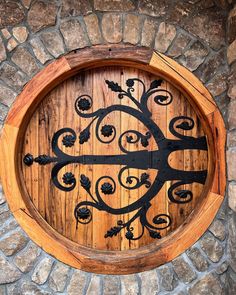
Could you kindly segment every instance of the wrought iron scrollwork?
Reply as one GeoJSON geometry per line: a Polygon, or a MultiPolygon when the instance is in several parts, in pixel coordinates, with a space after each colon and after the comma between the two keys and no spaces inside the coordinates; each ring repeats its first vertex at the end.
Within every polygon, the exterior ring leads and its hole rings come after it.
{"type": "Polygon", "coordinates": [[[161,79],[152,81],[148,89],[142,80],[135,78],[126,80],[127,90],[123,89],[118,83],[107,80],[105,82],[110,90],[117,93],[119,99],[129,98],[135,104],[137,108],[126,105],[116,104],[90,112],[93,104],[93,98],[86,94],[79,96],[75,102],[75,110],[80,117],[92,120],[78,136],[72,128],[62,128],[55,133],[52,139],[52,150],[55,156],[41,155],[35,158],[30,154],[26,154],[23,160],[26,165],[30,166],[35,162],[41,165],[53,163],[51,178],[54,184],[58,189],[68,192],[74,189],[77,184],[78,177],[68,171],[59,179],[59,171],[69,164],[98,165],[122,165],[118,177],[119,185],[131,191],[145,186],[147,190],[140,198],[129,205],[119,208],[113,208],[104,201],[104,195],[114,198],[117,184],[111,176],[102,176],[95,182],[95,193],[93,194],[91,181],[87,176],[82,174],[79,179],[80,185],[90,197],[92,201],[82,201],[74,208],[74,215],[78,223],[86,224],[92,221],[92,212],[89,207],[115,215],[121,215],[137,211],[127,222],[119,221],[105,233],[105,238],[116,236],[122,229],[126,230],[125,236],[129,240],[136,240],[141,238],[146,230],[153,239],[160,239],[162,230],[168,228],[171,224],[171,217],[166,214],[158,214],[152,220],[152,224],[147,218],[147,213],[151,205],[151,201],[158,193],[166,181],[174,181],[168,191],[168,197],[171,202],[184,204],[191,201],[193,197],[192,191],[178,188],[186,184],[199,183],[204,185],[207,175],[207,170],[195,171],[183,171],[172,168],[168,162],[168,157],[172,152],[182,150],[207,150],[207,144],[205,136],[197,138],[181,133],[180,130],[187,132],[193,129],[195,124],[192,118],[185,116],[179,116],[172,119],[169,124],[169,131],[178,139],[169,139],[165,137],[162,131],[152,119],[152,114],[148,107],[148,102],[151,97],[158,106],[168,106],[173,100],[173,95],[165,89],[160,88],[163,82],[161,79]],[[132,116],[138,120],[149,130],[144,134],[136,130],[128,130],[119,135],[118,144],[121,154],[115,155],[85,155],[73,156],[66,153],[60,149],[59,140],[63,134],[62,144],[69,149],[79,140],[80,145],[90,141],[91,127],[95,123],[95,134],[100,143],[109,144],[117,137],[117,131],[114,125],[103,124],[105,117],[116,111],[122,112],[132,116]],[[147,172],[142,173],[140,177],[130,175],[126,177],[125,182],[123,175],[125,171],[133,168],[143,170],[154,169],[159,171],[152,183],[147,172]],[[128,151],[123,143],[134,144],[140,142],[144,149],[136,151],[128,151]],[[142,230],[139,236],[135,236],[132,224],[137,218],[140,222],[142,230]],[[134,97],[134,87],[137,82],[142,86],[142,93],[139,100],[134,97]],[[152,137],[159,149],[150,151],[147,148],[152,137]]]}

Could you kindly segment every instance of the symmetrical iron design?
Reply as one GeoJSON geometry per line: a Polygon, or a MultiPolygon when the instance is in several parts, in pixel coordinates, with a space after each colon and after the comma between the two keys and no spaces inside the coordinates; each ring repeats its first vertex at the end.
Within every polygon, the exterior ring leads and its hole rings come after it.
{"type": "Polygon", "coordinates": [[[175,203],[186,203],[191,201],[193,197],[192,191],[182,189],[178,191],[178,187],[195,182],[205,184],[207,170],[195,171],[183,171],[172,168],[168,162],[168,157],[172,152],[182,150],[207,150],[207,144],[205,136],[197,138],[181,134],[180,130],[188,131],[194,129],[194,119],[182,115],[174,118],[169,122],[169,130],[177,139],[167,139],[161,130],[152,119],[152,114],[148,107],[148,100],[153,95],[155,103],[161,106],[166,106],[172,102],[174,96],[168,91],[160,88],[163,81],[161,79],[152,81],[148,90],[141,79],[134,78],[126,80],[127,90],[122,89],[120,85],[112,81],[105,81],[111,91],[117,92],[119,100],[127,97],[135,104],[136,108],[126,105],[116,104],[88,113],[94,103],[90,95],[80,95],[75,102],[75,110],[81,118],[93,118],[86,128],[79,133],[79,143],[83,144],[90,141],[91,127],[96,120],[95,134],[100,143],[109,144],[116,138],[117,131],[114,125],[101,125],[105,117],[115,111],[123,112],[132,116],[144,124],[148,131],[144,134],[136,130],[128,130],[119,135],[118,140],[119,149],[122,153],[118,155],[86,155],[72,156],[62,151],[59,146],[59,139],[63,134],[62,144],[69,148],[73,146],[77,139],[76,132],[70,128],[64,128],[57,131],[52,138],[52,150],[55,156],[41,155],[35,158],[30,154],[25,155],[23,162],[29,166],[36,162],[41,165],[55,163],[51,172],[51,177],[54,184],[58,189],[68,192],[76,188],[77,176],[68,171],[64,174],[61,181],[58,176],[60,170],[69,164],[76,163],[87,165],[121,165],[122,167],[118,175],[118,184],[129,190],[134,190],[144,186],[148,189],[139,199],[127,206],[120,208],[112,208],[102,199],[102,195],[115,195],[117,184],[111,176],[101,176],[94,185],[95,193],[93,191],[90,179],[85,175],[80,175],[80,185],[87,193],[91,197],[91,201],[82,201],[74,208],[74,215],[78,223],[87,224],[92,220],[92,213],[88,206],[116,215],[120,215],[137,211],[129,221],[125,223],[121,220],[105,233],[105,238],[116,236],[122,229],[126,229],[125,237],[129,240],[136,240],[142,237],[146,228],[153,239],[161,239],[160,231],[170,226],[171,222],[171,216],[164,214],[159,214],[154,217],[151,224],[147,219],[147,213],[151,205],[150,201],[157,195],[166,181],[175,181],[168,190],[169,200],[175,203]],[[151,183],[148,173],[142,173],[140,177],[129,175],[124,183],[123,173],[132,168],[143,170],[154,169],[158,170],[156,177],[151,183]],[[140,142],[144,148],[148,147],[151,136],[158,146],[158,150],[150,151],[146,149],[135,151],[127,151],[124,143],[134,144],[140,142]],[[135,219],[139,219],[143,230],[139,236],[134,236],[132,224],[135,219]],[[140,83],[142,87],[142,94],[139,100],[133,96],[135,82],[140,83]]]}

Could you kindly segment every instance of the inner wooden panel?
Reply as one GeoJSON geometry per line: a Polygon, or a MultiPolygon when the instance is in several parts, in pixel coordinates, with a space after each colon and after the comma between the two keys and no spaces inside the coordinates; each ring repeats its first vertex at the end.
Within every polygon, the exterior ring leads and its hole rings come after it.
{"type": "MultiPolygon", "coordinates": [[[[75,112],[75,100],[81,95],[90,95],[94,101],[88,113],[113,105],[124,105],[129,106],[137,110],[137,106],[128,97],[118,98],[119,92],[112,91],[107,85],[106,80],[113,81],[119,84],[123,90],[127,90],[126,80],[138,77],[148,89],[153,81],[161,78],[147,72],[136,69],[124,67],[103,67],[82,72],[60,84],[46,96],[32,117],[26,130],[22,154],[22,159],[28,152],[35,157],[44,154],[54,157],[51,146],[52,138],[55,132],[62,128],[68,127],[73,129],[77,135],[77,139],[73,147],[65,147],[62,143],[62,135],[59,141],[61,150],[65,153],[72,155],[119,155],[123,154],[118,145],[119,135],[128,130],[136,130],[145,135],[148,130],[141,121],[126,113],[117,111],[111,113],[105,117],[100,126],[113,125],[116,129],[116,138],[109,144],[101,143],[95,135],[96,120],[91,126],[89,140],[83,144],[79,144],[79,135],[93,119],[82,118],[75,112]]],[[[96,181],[103,176],[108,176],[114,179],[116,186],[115,194],[102,195],[104,202],[113,208],[120,208],[131,204],[143,196],[150,189],[143,185],[139,189],[130,190],[121,186],[118,180],[118,174],[123,165],[96,165],[69,164],[62,169],[59,174],[60,182],[65,172],[73,172],[77,182],[75,189],[69,192],[65,192],[55,187],[51,179],[51,170],[55,164],[39,165],[35,163],[29,167],[22,163],[22,168],[26,186],[32,201],[43,218],[58,232],[69,239],[79,244],[98,249],[109,250],[121,250],[134,249],[157,241],[151,237],[147,229],[141,238],[136,240],[127,240],[125,228],[115,236],[105,238],[107,231],[117,226],[118,221],[128,222],[137,212],[137,210],[127,214],[115,215],[90,207],[92,218],[91,222],[85,225],[76,222],[74,215],[74,209],[79,202],[86,201],[92,201],[91,197],[80,184],[80,176],[85,175],[91,182],[91,195],[96,196],[95,187],[96,181]]],[[[159,88],[167,90],[173,94],[173,101],[167,106],[156,104],[154,95],[149,98],[148,107],[152,114],[152,119],[161,129],[165,137],[172,139],[178,139],[170,132],[169,125],[172,118],[179,116],[188,116],[194,120],[195,125],[192,130],[177,130],[182,134],[194,137],[199,137],[204,135],[200,122],[193,108],[183,94],[172,85],[164,81],[159,88]]],[[[169,200],[167,193],[169,187],[177,181],[165,181],[161,190],[151,201],[151,206],[147,213],[147,219],[151,224],[153,218],[159,214],[168,214],[172,220],[171,226],[159,232],[162,238],[180,226],[195,208],[197,203],[201,201],[202,184],[196,183],[181,186],[180,189],[191,190],[194,198],[191,202],[183,204],[174,203],[169,200]]],[[[186,171],[207,169],[207,152],[200,150],[184,150],[171,153],[169,163],[173,168],[186,171]]],[[[140,141],[133,144],[124,141],[124,146],[127,151],[139,151],[143,150],[154,151],[160,148],[151,136],[148,147],[143,147],[140,141]]],[[[134,176],[140,179],[142,173],[148,173],[151,184],[158,175],[158,171],[154,169],[141,170],[137,169],[130,169],[122,176],[125,184],[127,176],[134,176]]],[[[135,81],[132,94],[138,101],[142,94],[143,88],[142,83],[135,81]]],[[[142,232],[141,220],[137,219],[132,224],[132,232],[134,236],[139,236],[142,232]]]]}

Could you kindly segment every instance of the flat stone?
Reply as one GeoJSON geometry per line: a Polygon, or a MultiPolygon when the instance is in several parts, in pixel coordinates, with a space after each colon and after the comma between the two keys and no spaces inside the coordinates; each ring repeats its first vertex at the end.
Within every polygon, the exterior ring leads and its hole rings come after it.
{"type": "Polygon", "coordinates": [[[158,269],[159,273],[160,284],[163,289],[167,291],[173,291],[177,285],[178,283],[171,268],[169,266],[165,265],[158,269]]]}
{"type": "MultiPolygon", "coordinates": [[[[236,118],[235,113],[236,115],[236,100],[231,100],[229,104],[228,113],[228,119],[229,129],[233,129],[236,128],[236,118]]],[[[236,176],[235,177],[236,179],[236,176]]]]}
{"type": "Polygon", "coordinates": [[[222,71],[211,79],[211,80],[206,86],[213,96],[218,96],[227,90],[228,86],[227,82],[228,76],[228,71],[226,70],[227,71],[222,71]]]}
{"type": "Polygon", "coordinates": [[[231,180],[236,180],[236,164],[235,166],[236,160],[236,149],[230,148],[232,149],[228,149],[227,153],[226,151],[227,159],[227,166],[228,178],[229,182],[231,180]]]}
{"type": "Polygon", "coordinates": [[[172,25],[162,22],[159,27],[156,35],[155,42],[155,49],[162,53],[165,53],[168,49],[172,42],[176,34],[176,28],[172,25]]]}
{"type": "Polygon", "coordinates": [[[228,29],[227,27],[228,35],[227,33],[228,42],[229,44],[233,42],[236,38],[236,6],[229,12],[228,19],[228,29]]]}
{"type": "Polygon", "coordinates": [[[197,69],[203,62],[208,53],[208,49],[201,43],[202,42],[196,41],[190,47],[183,55],[179,60],[182,65],[183,65],[191,71],[193,71],[197,69]]]}
{"type": "Polygon", "coordinates": [[[18,27],[13,28],[12,33],[13,31],[13,36],[21,43],[25,42],[27,39],[28,35],[28,31],[26,27],[22,26],[18,27]]]}
{"type": "Polygon", "coordinates": [[[98,18],[95,14],[92,14],[85,16],[84,19],[86,26],[88,35],[91,43],[94,45],[102,43],[102,37],[99,25],[98,18]]]}
{"type": "Polygon", "coordinates": [[[137,279],[136,275],[122,275],[121,277],[120,275],[121,283],[121,294],[124,295],[135,295],[139,294],[139,288],[137,279]]]}
{"type": "Polygon", "coordinates": [[[172,262],[174,269],[174,270],[180,281],[181,281],[185,283],[189,283],[193,281],[196,277],[196,273],[195,272],[185,260],[184,260],[181,256],[172,261],[172,262]]]}
{"type": "Polygon", "coordinates": [[[17,47],[18,43],[13,37],[11,38],[10,38],[7,44],[7,50],[11,52],[11,51],[17,47]]]}
{"type": "Polygon", "coordinates": [[[10,218],[11,216],[10,212],[6,212],[5,214],[1,214],[3,215],[3,220],[5,221],[1,222],[0,220],[0,227],[1,225],[0,232],[0,236],[2,236],[11,231],[15,229],[18,225],[18,224],[14,218],[10,218]]]}
{"type": "Polygon", "coordinates": [[[199,68],[198,70],[200,74],[199,76],[202,81],[205,82],[209,81],[209,80],[219,72],[219,68],[225,64],[225,50],[221,50],[208,58],[199,68]]]}
{"type": "Polygon", "coordinates": [[[2,104],[0,104],[0,120],[2,123],[5,119],[7,115],[9,108],[6,106],[2,104]]]}
{"type": "Polygon", "coordinates": [[[34,58],[27,49],[26,49],[22,47],[18,47],[14,52],[11,59],[19,68],[29,76],[30,76],[34,75],[38,70],[39,72],[39,68],[34,58]]]}
{"type": "Polygon", "coordinates": [[[224,240],[226,235],[225,228],[225,227],[222,221],[218,219],[215,219],[209,228],[209,231],[217,238],[222,241],[224,240]]]}
{"type": "Polygon", "coordinates": [[[119,279],[117,276],[105,276],[103,282],[103,295],[115,295],[120,294],[120,290],[119,279]]]}
{"type": "Polygon", "coordinates": [[[216,273],[218,274],[222,274],[226,272],[228,268],[228,263],[229,262],[225,261],[223,263],[216,268],[216,273]]]}
{"type": "Polygon", "coordinates": [[[49,278],[49,286],[53,291],[58,292],[63,292],[63,291],[65,287],[68,276],[69,271],[69,267],[59,262],[58,262],[54,268],[49,278]]]}
{"type": "Polygon", "coordinates": [[[170,2],[167,0],[141,0],[139,4],[139,13],[142,14],[147,14],[147,15],[160,17],[161,16],[165,16],[169,10],[169,6],[170,2]]]}
{"type": "Polygon", "coordinates": [[[40,285],[45,283],[48,278],[49,275],[53,264],[53,259],[48,257],[44,258],[37,264],[37,265],[34,270],[34,271],[32,275],[32,281],[40,285]]]}
{"type": "Polygon", "coordinates": [[[212,234],[208,233],[206,233],[204,237],[200,240],[200,245],[202,249],[206,254],[211,261],[214,262],[219,262],[220,260],[223,255],[224,250],[220,243],[216,240],[212,234]]]}
{"type": "Polygon", "coordinates": [[[236,59],[236,39],[228,46],[227,53],[228,64],[231,65],[236,59]]]}
{"type": "Polygon", "coordinates": [[[124,34],[123,41],[129,43],[134,44],[134,45],[138,43],[140,38],[140,21],[141,21],[139,16],[132,14],[128,14],[125,16],[124,25],[124,34]]]}
{"type": "Polygon", "coordinates": [[[232,271],[228,273],[227,276],[227,286],[226,291],[225,289],[226,294],[236,294],[236,280],[235,275],[231,275],[232,271]]]}
{"type": "Polygon", "coordinates": [[[168,52],[168,54],[169,56],[177,58],[178,57],[182,54],[184,50],[189,43],[191,39],[189,36],[181,33],[177,35],[177,36],[174,40],[168,52]]]}
{"type": "Polygon", "coordinates": [[[228,132],[227,141],[227,147],[236,147],[236,130],[233,130],[228,132]]]}
{"type": "Polygon", "coordinates": [[[9,29],[5,28],[1,30],[2,33],[4,38],[8,40],[11,36],[11,35],[8,30],[9,29]]]}
{"type": "MultiPolygon", "coordinates": [[[[9,88],[3,85],[1,85],[0,88],[0,102],[5,105],[9,107],[10,107],[13,102],[15,99],[17,94],[9,88]]],[[[3,200],[4,200],[5,203],[5,198],[1,190],[0,191],[0,205],[3,200]]]]}
{"type": "Polygon", "coordinates": [[[31,282],[23,282],[20,289],[20,294],[23,295],[53,295],[53,293],[49,291],[47,291],[41,288],[35,284],[31,282]]]}
{"type": "Polygon", "coordinates": [[[56,21],[57,7],[55,2],[54,1],[46,2],[39,0],[35,0],[37,1],[34,1],[28,13],[27,21],[31,29],[34,33],[44,28],[55,25],[56,21]]]}
{"type": "Polygon", "coordinates": [[[63,41],[61,37],[58,32],[54,31],[50,32],[43,32],[41,35],[41,39],[43,42],[46,48],[49,52],[51,54],[56,58],[63,54],[64,52],[64,48],[63,41]]]}
{"type": "Polygon", "coordinates": [[[87,274],[84,272],[79,270],[75,270],[68,285],[67,292],[68,295],[83,295],[84,293],[84,289],[86,285],[87,279],[87,274]]]}
{"type": "Polygon", "coordinates": [[[154,41],[154,37],[155,37],[157,26],[157,22],[152,19],[146,18],[143,25],[142,29],[141,40],[141,44],[142,46],[151,47],[154,41]]]}
{"type": "MultiPolygon", "coordinates": [[[[236,183],[232,182],[230,182],[228,186],[228,203],[230,208],[235,212],[236,212],[236,183]]],[[[236,131],[235,133],[235,142],[236,140],[236,131]]]]}
{"type": "Polygon", "coordinates": [[[86,295],[98,295],[96,294],[100,293],[101,283],[101,277],[98,275],[92,275],[92,277],[87,290],[86,295]]]}
{"type": "Polygon", "coordinates": [[[117,43],[121,42],[122,38],[122,19],[121,15],[113,13],[107,13],[103,15],[102,22],[102,26],[103,36],[107,42],[112,43],[117,43]]]}
{"type": "Polygon", "coordinates": [[[124,12],[131,11],[135,9],[135,5],[133,1],[129,0],[94,0],[94,8],[95,10],[106,11],[120,11],[124,12]]]}
{"type": "MultiPolygon", "coordinates": [[[[5,196],[2,189],[2,185],[0,183],[0,205],[4,204],[6,201],[5,196]]],[[[1,84],[0,91],[0,102],[6,105],[7,105],[7,100],[4,99],[4,89],[2,93],[2,90],[3,86],[1,84]]]]}
{"type": "Polygon", "coordinates": [[[28,239],[24,236],[22,232],[16,232],[12,233],[8,236],[4,238],[1,239],[0,244],[0,248],[3,253],[7,256],[10,256],[18,252],[25,247],[28,241],[28,239]]]}
{"type": "Polygon", "coordinates": [[[236,242],[236,217],[234,213],[229,219],[228,232],[229,233],[228,240],[228,245],[229,257],[228,262],[229,260],[229,265],[230,265],[234,272],[236,272],[236,246],[235,248],[236,242]]]}
{"type": "Polygon", "coordinates": [[[32,1],[33,0],[21,0],[23,4],[26,8],[29,8],[32,1]]]}
{"type": "Polygon", "coordinates": [[[31,242],[30,242],[27,248],[22,251],[14,258],[14,262],[19,269],[23,272],[28,272],[32,269],[34,264],[41,252],[41,249],[36,245],[31,242]]]}
{"type": "Polygon", "coordinates": [[[6,52],[4,44],[2,40],[2,38],[0,38],[0,62],[4,61],[5,60],[7,56],[6,57],[6,52]]]}
{"type": "Polygon", "coordinates": [[[159,287],[157,274],[156,270],[150,270],[152,271],[147,271],[140,273],[141,287],[140,293],[143,295],[157,294],[159,290],[159,287]]]}
{"type": "Polygon", "coordinates": [[[228,78],[228,84],[229,88],[227,93],[230,98],[232,99],[236,99],[236,64],[231,66],[231,70],[230,74],[228,78]]]}
{"type": "Polygon", "coordinates": [[[79,21],[77,20],[66,20],[68,21],[63,21],[60,26],[60,30],[62,34],[65,41],[66,46],[70,51],[73,50],[80,48],[86,47],[88,45],[88,41],[86,40],[84,32],[79,21]]]}
{"type": "Polygon", "coordinates": [[[37,37],[33,39],[30,42],[31,45],[34,53],[37,59],[43,64],[44,64],[48,61],[52,59],[52,57],[46,50],[44,46],[40,40],[37,37]]]}
{"type": "Polygon", "coordinates": [[[26,84],[27,80],[24,74],[16,69],[16,68],[6,63],[4,63],[1,68],[0,70],[0,74],[1,78],[4,82],[10,86],[11,86],[17,90],[19,90],[26,84]]]}
{"type": "Polygon", "coordinates": [[[204,41],[208,43],[210,47],[216,50],[220,48],[225,42],[225,16],[221,11],[217,10],[211,10],[207,9],[209,10],[202,10],[201,13],[190,16],[187,22],[183,25],[186,30],[190,33],[200,38],[204,41]]]}
{"type": "Polygon", "coordinates": [[[6,295],[6,290],[4,285],[2,286],[0,286],[0,295],[6,295]]]}
{"type": "Polygon", "coordinates": [[[192,247],[186,252],[191,261],[198,271],[202,272],[207,270],[209,265],[207,261],[204,256],[203,256],[198,248],[194,247],[192,247]]]}
{"type": "Polygon", "coordinates": [[[223,294],[223,290],[219,282],[218,278],[217,278],[211,274],[207,274],[193,285],[189,290],[189,295],[210,295],[208,294],[215,295],[221,295],[223,294]]]}
{"type": "Polygon", "coordinates": [[[2,0],[0,3],[0,28],[10,26],[14,26],[18,24],[23,21],[25,17],[24,10],[22,6],[19,1],[9,0],[11,1],[2,0]]]}
{"type": "Polygon", "coordinates": [[[62,0],[62,4],[61,17],[63,18],[71,16],[74,16],[85,15],[93,11],[90,3],[89,1],[79,0],[62,0]]]}
{"type": "Polygon", "coordinates": [[[2,270],[0,273],[0,284],[4,284],[11,283],[17,280],[21,277],[21,274],[19,270],[17,270],[17,268],[8,262],[4,257],[0,256],[0,269],[2,270]]]}

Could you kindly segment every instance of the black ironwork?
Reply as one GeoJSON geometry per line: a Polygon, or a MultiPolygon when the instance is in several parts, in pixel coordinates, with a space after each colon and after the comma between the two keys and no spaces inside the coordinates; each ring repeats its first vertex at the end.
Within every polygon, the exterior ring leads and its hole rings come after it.
{"type": "Polygon", "coordinates": [[[183,171],[172,168],[168,162],[168,157],[172,152],[182,150],[207,150],[207,144],[205,136],[197,138],[183,134],[179,130],[187,131],[194,129],[194,120],[186,116],[179,116],[172,119],[169,124],[169,130],[177,139],[167,139],[161,130],[152,119],[152,114],[148,107],[148,99],[153,96],[155,103],[161,106],[169,105],[173,99],[172,93],[159,87],[164,83],[161,79],[152,81],[148,90],[141,79],[134,78],[126,80],[127,90],[122,89],[119,84],[109,80],[105,81],[109,89],[118,93],[119,100],[126,97],[136,104],[137,109],[126,105],[116,104],[88,113],[92,106],[94,100],[88,95],[81,95],[76,99],[75,108],[77,114],[83,118],[93,118],[88,125],[79,135],[79,143],[84,144],[90,140],[90,130],[92,125],[96,120],[95,134],[100,143],[109,144],[116,138],[116,128],[112,125],[101,125],[105,117],[115,111],[120,111],[132,116],[144,124],[148,130],[145,135],[136,130],[127,130],[118,137],[118,144],[122,154],[116,155],[86,155],[72,156],[61,150],[59,146],[59,139],[63,134],[62,144],[69,148],[73,146],[77,139],[76,132],[70,128],[62,128],[55,133],[52,139],[52,150],[56,157],[41,155],[35,158],[30,154],[26,154],[23,160],[25,164],[29,166],[36,162],[41,165],[55,163],[51,172],[51,177],[54,184],[58,189],[68,192],[76,188],[77,178],[70,172],[66,172],[62,178],[63,183],[58,179],[59,171],[69,164],[76,163],[87,165],[121,165],[122,167],[118,175],[118,181],[121,186],[130,190],[134,190],[144,185],[148,189],[140,198],[129,205],[121,208],[112,208],[103,200],[102,195],[114,195],[116,191],[116,184],[113,178],[109,176],[102,176],[95,182],[95,195],[91,194],[91,180],[85,175],[80,175],[80,185],[87,193],[91,197],[91,201],[82,201],[74,208],[74,215],[78,223],[87,224],[93,219],[90,207],[116,215],[126,214],[138,210],[128,222],[120,221],[105,234],[105,238],[116,236],[122,229],[126,229],[125,237],[129,240],[136,240],[142,238],[145,228],[153,239],[161,239],[160,231],[170,226],[172,218],[166,214],[159,214],[154,217],[151,224],[147,218],[147,213],[151,205],[151,201],[158,193],[166,181],[177,181],[168,188],[168,199],[175,203],[186,203],[191,201],[193,197],[192,191],[177,188],[183,185],[195,182],[204,184],[207,176],[207,171],[183,171]],[[140,178],[130,175],[126,178],[125,184],[122,176],[125,171],[132,168],[144,170],[153,169],[158,170],[157,176],[151,184],[148,173],[142,173],[140,178]],[[152,136],[158,147],[157,150],[150,151],[146,149],[135,151],[128,151],[125,147],[124,142],[131,144],[140,143],[145,149],[149,144],[149,140],[152,136]],[[135,219],[139,219],[143,230],[139,236],[134,236],[132,224],[135,219]],[[140,83],[142,87],[142,95],[138,101],[133,95],[135,83],[140,83]]]}

